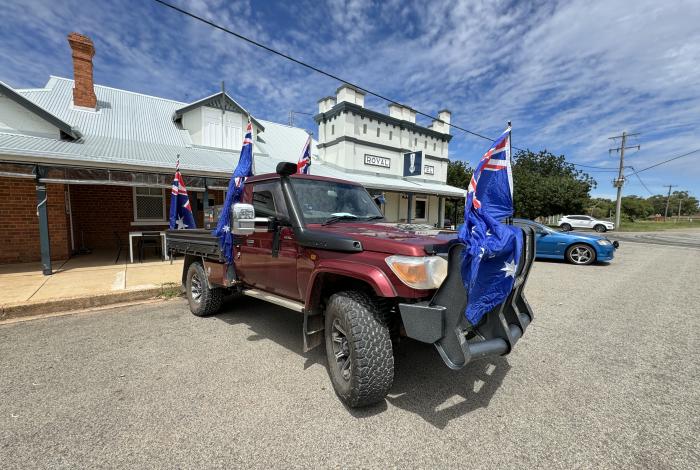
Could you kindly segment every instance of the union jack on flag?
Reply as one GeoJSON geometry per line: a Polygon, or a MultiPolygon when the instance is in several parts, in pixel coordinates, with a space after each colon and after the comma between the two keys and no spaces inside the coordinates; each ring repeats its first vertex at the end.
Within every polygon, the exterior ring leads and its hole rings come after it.
{"type": "Polygon", "coordinates": [[[233,204],[240,202],[243,192],[246,179],[253,175],[253,128],[250,117],[249,117],[238,163],[234,170],[228,186],[224,207],[217,223],[217,228],[211,233],[218,237],[220,246],[228,264],[233,263],[233,236],[230,229],[231,223],[231,208],[233,204]]]}
{"type": "Polygon", "coordinates": [[[511,126],[507,128],[484,155],[479,162],[473,174],[468,187],[467,202],[467,207],[482,208],[482,198],[486,197],[490,204],[489,212],[496,220],[512,216],[513,211],[512,204],[513,185],[511,163],[511,147],[510,143],[511,133],[511,126]],[[500,180],[507,177],[507,184],[488,184],[489,179],[500,180]],[[483,172],[500,172],[505,170],[505,174],[495,174],[483,172]],[[479,182],[483,179],[483,184],[479,188],[479,182]]]}
{"type": "Polygon", "coordinates": [[[197,228],[195,223],[188,195],[182,176],[179,169],[179,158],[178,160],[172,185],[169,223],[170,221],[170,229],[186,229],[197,228]]]}
{"type": "Polygon", "coordinates": [[[312,140],[310,134],[303,148],[302,154],[297,164],[297,174],[309,174],[311,163],[311,146],[312,140]]]}

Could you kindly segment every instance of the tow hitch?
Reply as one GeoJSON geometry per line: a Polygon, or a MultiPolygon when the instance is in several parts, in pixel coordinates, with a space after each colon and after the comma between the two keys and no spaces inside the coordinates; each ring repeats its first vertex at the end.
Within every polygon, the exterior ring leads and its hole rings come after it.
{"type": "Polygon", "coordinates": [[[399,308],[407,336],[422,342],[434,344],[446,365],[452,369],[460,369],[473,359],[491,356],[508,354],[523,335],[527,327],[534,318],[532,310],[524,296],[523,291],[535,256],[535,239],[534,232],[530,227],[520,226],[524,233],[524,245],[513,289],[505,301],[484,316],[480,323],[475,326],[469,324],[464,314],[467,302],[467,294],[462,282],[460,270],[464,245],[460,243],[453,244],[447,253],[448,263],[448,275],[431,300],[412,304],[402,303],[399,308]]]}

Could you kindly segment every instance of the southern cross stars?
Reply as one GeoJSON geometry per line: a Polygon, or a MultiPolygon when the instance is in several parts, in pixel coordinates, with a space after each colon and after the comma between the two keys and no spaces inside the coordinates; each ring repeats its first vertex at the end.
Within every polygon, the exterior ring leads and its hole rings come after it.
{"type": "Polygon", "coordinates": [[[515,264],[514,260],[510,262],[505,262],[503,268],[501,268],[501,271],[505,272],[505,276],[506,278],[510,276],[514,278],[516,273],[517,267],[516,262],[515,264]]]}

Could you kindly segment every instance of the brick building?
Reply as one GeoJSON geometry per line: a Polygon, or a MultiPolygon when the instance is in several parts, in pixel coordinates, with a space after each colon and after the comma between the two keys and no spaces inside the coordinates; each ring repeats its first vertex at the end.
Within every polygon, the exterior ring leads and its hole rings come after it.
{"type": "MultiPolygon", "coordinates": [[[[0,81],[0,218],[6,224],[0,235],[0,263],[23,262],[41,260],[45,275],[52,272],[51,260],[62,260],[83,249],[116,249],[117,239],[126,240],[131,231],[164,230],[168,224],[169,191],[177,157],[190,197],[198,226],[202,226],[202,212],[208,206],[222,203],[230,175],[237,162],[246,122],[250,117],[254,130],[254,173],[273,172],[279,161],[297,161],[308,137],[306,130],[254,118],[224,90],[190,103],[181,102],[93,84],[93,60],[95,51],[92,41],[85,36],[72,32],[68,37],[74,69],[74,80],[52,76],[42,89],[15,89],[0,81]]],[[[385,201],[398,201],[395,210],[381,207],[389,221],[411,221],[422,209],[425,221],[441,227],[444,197],[464,198],[464,190],[445,185],[442,165],[446,166],[450,127],[444,122],[435,123],[429,128],[419,128],[414,119],[391,115],[382,119],[391,125],[433,139],[423,145],[443,149],[440,154],[426,156],[426,167],[434,170],[418,177],[400,177],[371,167],[358,169],[319,156],[315,140],[312,149],[312,173],[361,182],[373,193],[386,193],[385,201]]],[[[316,117],[325,131],[329,121],[345,115],[344,101],[348,94],[340,87],[337,107],[316,117]]],[[[370,142],[376,149],[417,150],[405,143],[394,147],[370,142]]],[[[353,144],[351,136],[345,134],[347,160],[352,163],[347,145],[353,144]]],[[[324,142],[324,155],[330,153],[332,142],[324,142]]],[[[382,117],[375,112],[368,121],[382,117]]]]}

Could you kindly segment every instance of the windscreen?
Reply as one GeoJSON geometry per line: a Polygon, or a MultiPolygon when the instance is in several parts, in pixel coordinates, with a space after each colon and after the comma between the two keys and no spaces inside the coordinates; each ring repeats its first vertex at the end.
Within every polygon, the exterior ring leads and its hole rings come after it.
{"type": "Polygon", "coordinates": [[[376,204],[372,198],[362,186],[321,180],[294,178],[290,179],[306,223],[324,223],[334,218],[341,218],[348,221],[357,220],[368,220],[379,219],[383,217],[376,204]]]}

